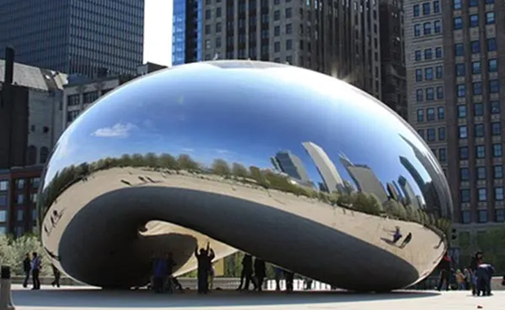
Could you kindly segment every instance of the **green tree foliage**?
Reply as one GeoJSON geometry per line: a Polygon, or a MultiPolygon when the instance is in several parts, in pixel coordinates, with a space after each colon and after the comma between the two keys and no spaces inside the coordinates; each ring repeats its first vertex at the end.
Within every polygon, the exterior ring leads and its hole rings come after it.
{"type": "Polygon", "coordinates": [[[27,253],[37,252],[41,259],[42,263],[41,276],[47,276],[52,274],[51,264],[38,238],[32,235],[26,235],[16,239],[5,236],[0,236],[0,264],[11,266],[11,271],[13,275],[21,276],[24,275],[23,266],[23,261],[27,253]]]}
{"type": "Polygon", "coordinates": [[[231,170],[228,164],[225,160],[221,159],[215,159],[213,163],[212,164],[211,170],[213,174],[224,176],[230,176],[231,174],[231,170]]]}
{"type": "Polygon", "coordinates": [[[232,168],[232,174],[237,177],[247,178],[249,175],[249,171],[241,164],[237,163],[233,163],[232,168]]]}

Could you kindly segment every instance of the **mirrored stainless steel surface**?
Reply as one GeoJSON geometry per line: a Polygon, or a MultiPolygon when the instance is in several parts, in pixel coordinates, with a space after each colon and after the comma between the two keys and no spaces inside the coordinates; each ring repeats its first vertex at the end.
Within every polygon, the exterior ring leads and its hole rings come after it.
{"type": "Polygon", "coordinates": [[[197,267],[192,254],[195,247],[210,241],[220,259],[240,249],[291,271],[346,289],[366,291],[382,291],[406,287],[423,279],[435,268],[447,247],[446,235],[452,219],[452,205],[447,182],[436,159],[427,146],[409,125],[379,101],[345,82],[305,69],[271,63],[244,61],[217,61],[185,65],[155,73],[135,80],[107,94],[74,121],[59,140],[46,169],[41,190],[40,208],[42,241],[57,267],[75,279],[97,286],[118,287],[142,285],[149,280],[151,254],[158,251],[173,252],[176,262],[176,276],[197,267]]]}

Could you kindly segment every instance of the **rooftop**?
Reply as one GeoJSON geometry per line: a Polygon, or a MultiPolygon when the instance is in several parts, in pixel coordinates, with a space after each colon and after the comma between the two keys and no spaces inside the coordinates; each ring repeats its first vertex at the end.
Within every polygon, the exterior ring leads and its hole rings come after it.
{"type": "MultiPolygon", "coordinates": [[[[53,70],[42,69],[18,63],[14,63],[14,85],[26,87],[42,91],[59,90],[63,90],[63,85],[67,83],[67,75],[63,73],[52,71],[53,70]]],[[[4,83],[5,61],[6,60],[0,59],[0,83],[4,83]]]]}

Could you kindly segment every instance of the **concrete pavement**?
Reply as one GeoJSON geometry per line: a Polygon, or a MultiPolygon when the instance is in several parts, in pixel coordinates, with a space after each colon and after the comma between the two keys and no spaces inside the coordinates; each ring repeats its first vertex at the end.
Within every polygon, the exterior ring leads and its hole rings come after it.
{"type": "Polygon", "coordinates": [[[201,309],[209,310],[226,308],[231,309],[247,309],[296,310],[300,309],[327,310],[333,309],[344,310],[379,310],[386,309],[433,310],[437,309],[456,310],[476,309],[479,305],[486,309],[502,309],[505,304],[505,291],[495,292],[494,296],[488,297],[472,297],[470,293],[465,291],[453,291],[440,293],[427,291],[402,291],[386,294],[358,294],[343,292],[298,292],[290,294],[273,292],[258,293],[254,292],[217,291],[205,296],[199,296],[194,291],[169,295],[156,295],[149,291],[144,290],[136,291],[104,291],[87,287],[67,287],[59,289],[45,288],[39,291],[32,291],[16,285],[13,288],[13,299],[18,310],[50,310],[77,309],[81,310],[128,309],[170,309],[174,310],[201,309]]]}

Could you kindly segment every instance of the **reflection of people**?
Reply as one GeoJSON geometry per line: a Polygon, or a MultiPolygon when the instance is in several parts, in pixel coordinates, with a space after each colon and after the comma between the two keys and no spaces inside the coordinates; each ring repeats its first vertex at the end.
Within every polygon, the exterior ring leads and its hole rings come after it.
{"type": "Polygon", "coordinates": [[[26,288],[28,286],[28,282],[30,277],[31,267],[31,262],[30,255],[31,254],[27,253],[25,258],[23,261],[23,270],[25,274],[25,278],[22,286],[26,288]]]}
{"type": "Polygon", "coordinates": [[[395,243],[402,238],[402,235],[400,231],[400,228],[397,226],[394,233],[392,242],[395,243]]]}
{"type": "Polygon", "coordinates": [[[53,265],[52,264],[52,268],[54,279],[52,283],[53,288],[55,286],[59,288],[60,286],[60,282],[61,274],[59,270],[53,265]]]}
{"type": "Polygon", "coordinates": [[[275,275],[276,291],[280,291],[281,289],[280,285],[280,281],[282,277],[283,273],[283,270],[279,267],[276,266],[274,267],[275,275]]]}
{"type": "Polygon", "coordinates": [[[36,252],[32,253],[31,272],[32,272],[33,290],[39,290],[40,288],[40,284],[39,275],[41,266],[41,262],[36,252]]]}
{"type": "Polygon", "coordinates": [[[240,284],[237,290],[249,290],[249,288],[252,276],[253,270],[253,265],[252,256],[248,254],[245,254],[242,260],[242,266],[241,279],[240,284]]]}
{"type": "Polygon", "coordinates": [[[209,289],[208,284],[208,276],[212,266],[212,261],[215,256],[214,251],[210,247],[210,243],[207,243],[207,247],[204,249],[202,247],[198,253],[198,246],[195,250],[195,255],[198,261],[198,269],[197,273],[198,281],[198,292],[201,294],[207,294],[209,289]]]}
{"type": "Polygon", "coordinates": [[[451,267],[451,261],[449,257],[446,252],[443,257],[442,261],[440,263],[440,267],[441,269],[439,283],[437,288],[438,290],[439,291],[443,289],[444,285],[447,292],[449,289],[449,279],[451,267]]]}
{"type": "Polygon", "coordinates": [[[405,238],[400,246],[400,248],[404,248],[407,244],[409,244],[412,238],[412,234],[410,231],[407,236],[405,238]]]}
{"type": "Polygon", "coordinates": [[[264,279],[266,275],[266,268],[265,263],[262,259],[258,258],[256,258],[254,262],[254,265],[255,287],[257,291],[262,291],[263,283],[264,279]]]}

